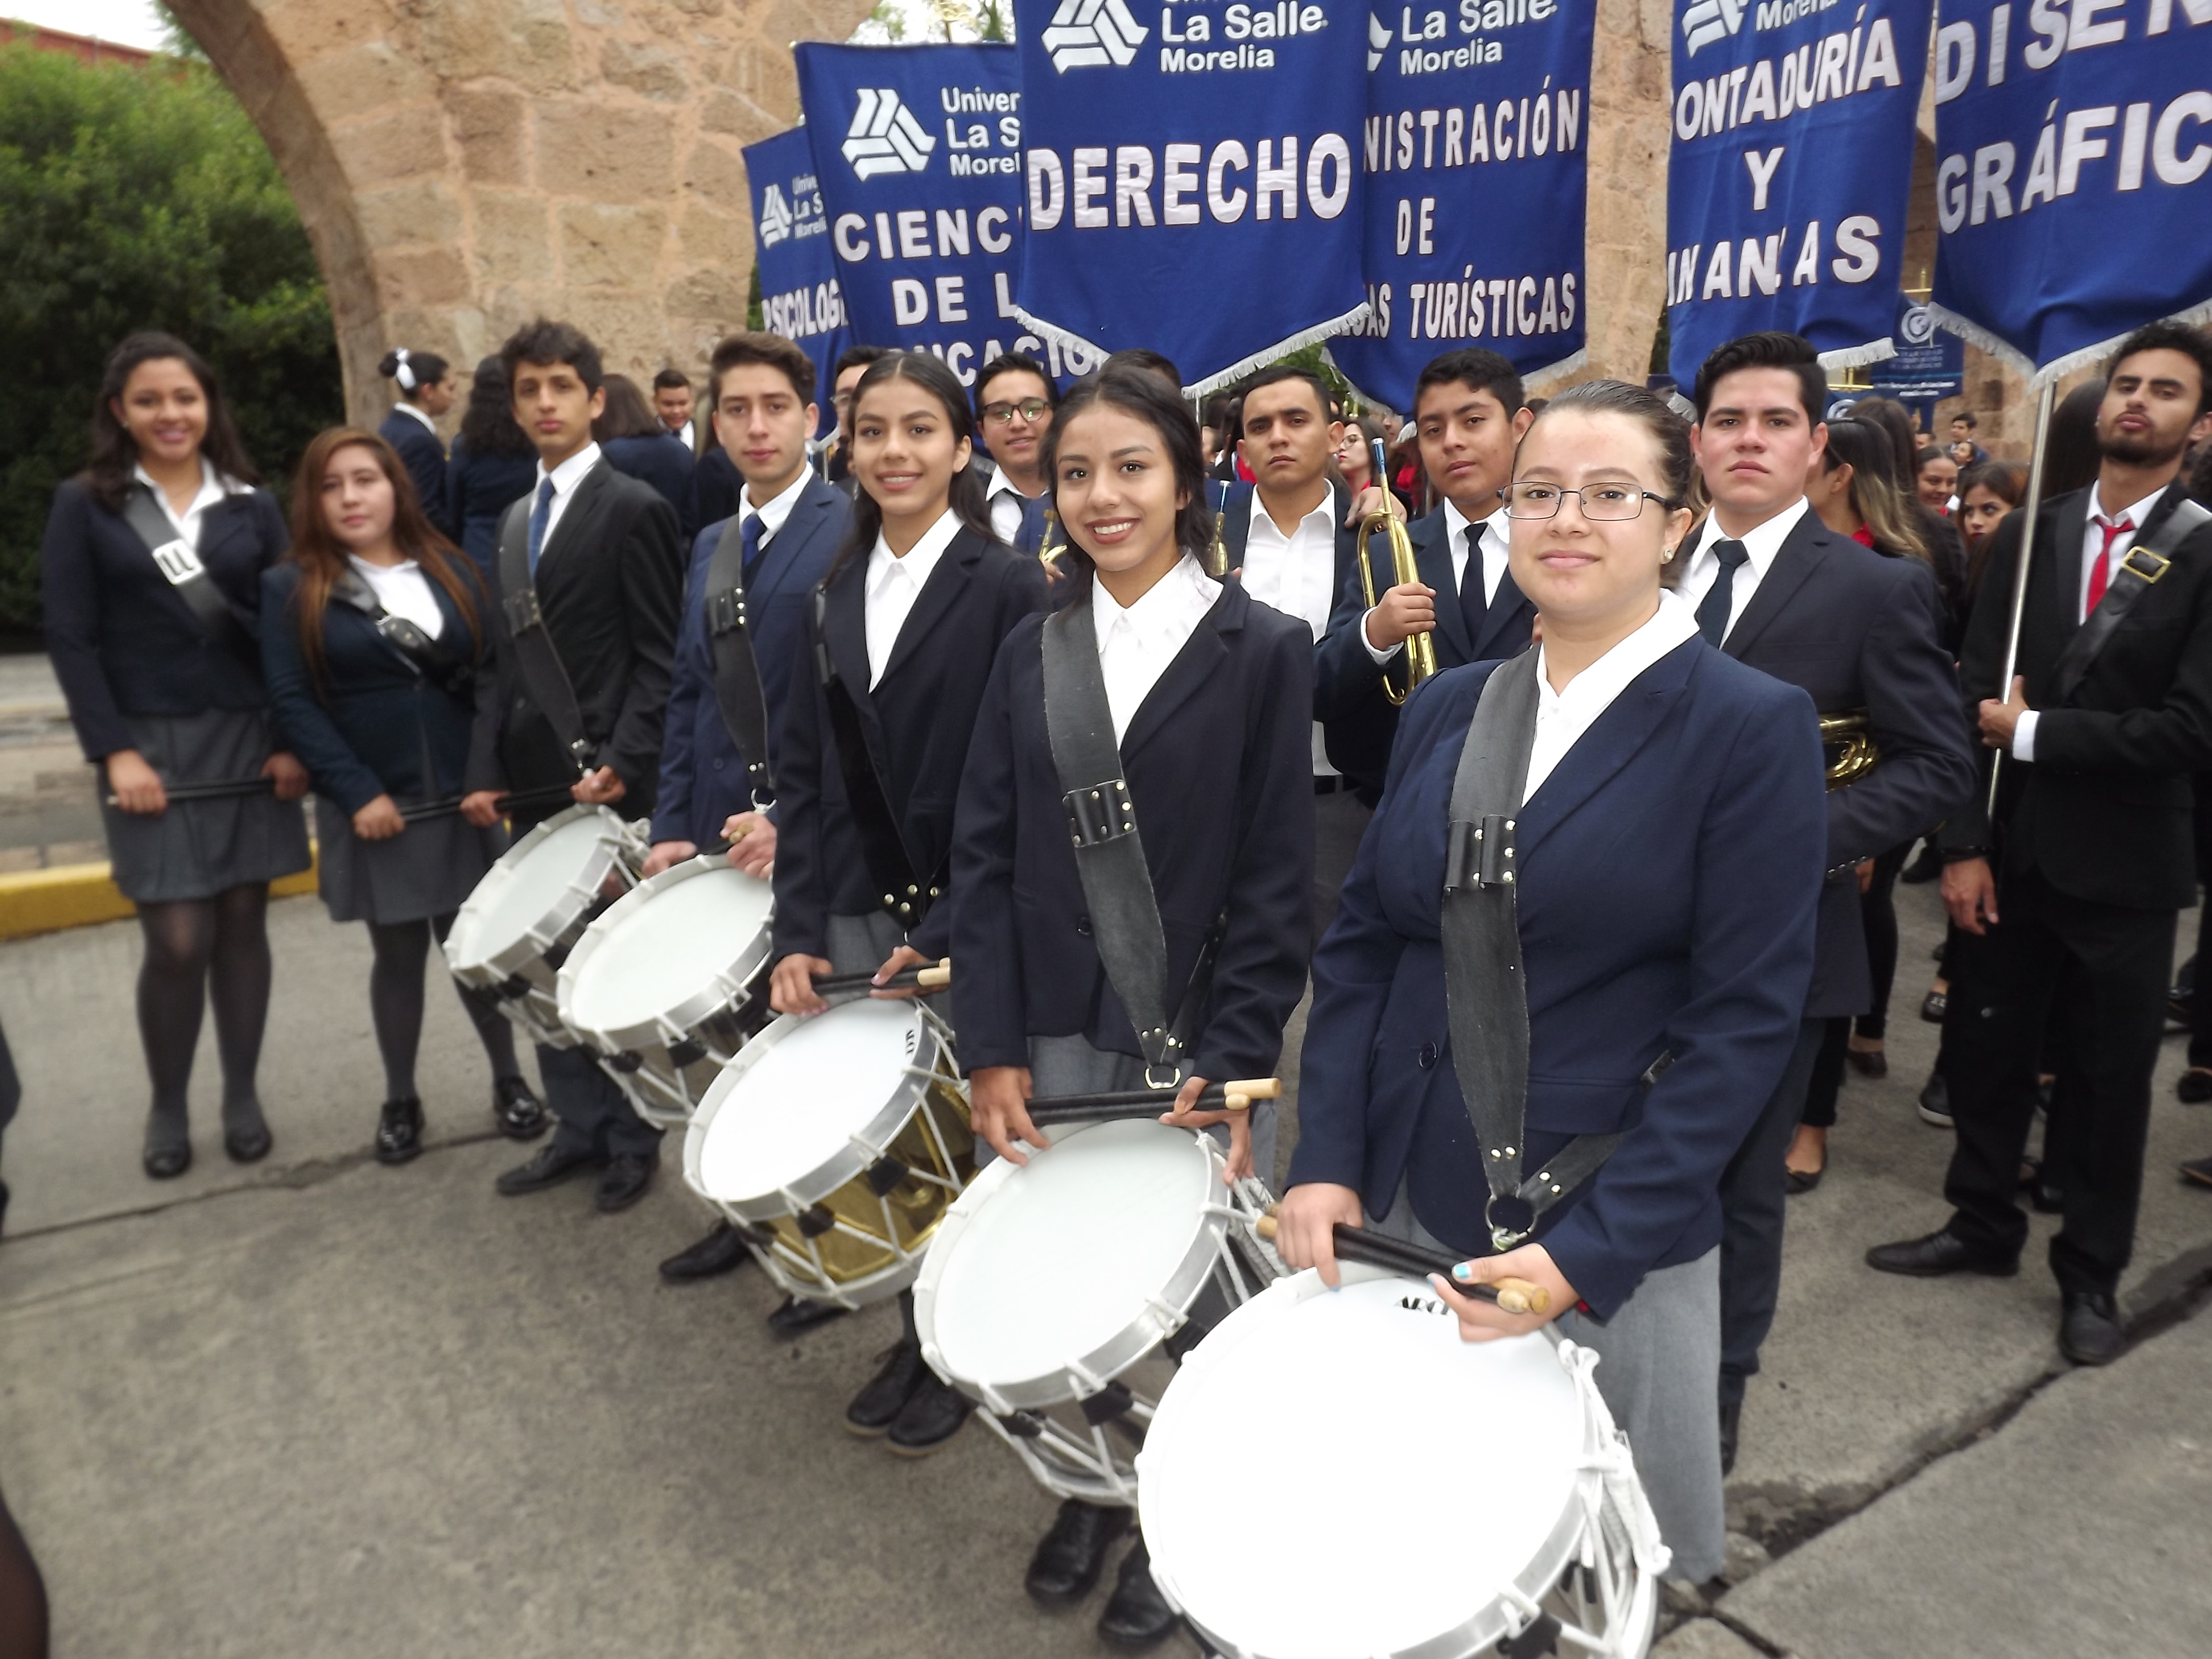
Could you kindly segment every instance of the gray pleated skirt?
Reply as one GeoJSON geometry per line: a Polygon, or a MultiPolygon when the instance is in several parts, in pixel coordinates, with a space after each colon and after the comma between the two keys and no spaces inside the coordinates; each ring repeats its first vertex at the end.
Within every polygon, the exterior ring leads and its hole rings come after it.
{"type": "Polygon", "coordinates": [[[368,842],[355,835],[349,814],[318,795],[314,806],[319,854],[319,892],[332,920],[388,925],[430,919],[456,911],[507,848],[505,832],[500,826],[480,830],[455,812],[409,824],[398,837],[368,842]]]}
{"type": "MultiPolygon", "coordinates": [[[[311,862],[305,815],[301,804],[281,802],[267,793],[215,800],[173,802],[158,815],[132,814],[106,805],[102,783],[103,815],[113,880],[125,896],[141,904],[207,899],[238,885],[263,884],[306,870],[311,862]]],[[[256,777],[271,751],[265,714],[258,710],[211,709],[184,717],[126,714],[124,719],[137,751],[170,783],[233,781],[256,777]]]]}

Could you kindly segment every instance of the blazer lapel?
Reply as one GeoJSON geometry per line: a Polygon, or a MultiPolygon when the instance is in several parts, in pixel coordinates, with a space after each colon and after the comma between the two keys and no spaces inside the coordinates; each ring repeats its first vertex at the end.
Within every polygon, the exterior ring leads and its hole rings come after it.
{"type": "Polygon", "coordinates": [[[884,678],[887,683],[919,648],[952,606],[969,580],[970,570],[981,557],[987,544],[974,532],[963,527],[949,544],[928,577],[901,629],[885,667],[884,678]]]}
{"type": "MultiPolygon", "coordinates": [[[[1474,649],[1475,642],[1468,634],[1453,575],[1449,520],[1442,507],[1410,526],[1407,532],[1415,550],[1417,568],[1423,582],[1436,592],[1437,628],[1465,663],[1479,660],[1474,649]]],[[[1469,555],[1470,578],[1480,581],[1479,545],[1469,555]]],[[[1370,554],[1376,551],[1370,538],[1370,554]]]]}
{"type": "Polygon", "coordinates": [[[868,685],[870,677],[865,619],[866,561],[856,562],[824,587],[824,611],[822,628],[823,644],[837,674],[864,716],[872,724],[872,713],[868,685]]]}
{"type": "Polygon", "coordinates": [[[1241,630],[1251,600],[1239,586],[1224,583],[1221,595],[1144,698],[1132,717],[1119,749],[1127,761],[1164,726],[1170,716],[1227,663],[1230,653],[1222,635],[1241,630]]]}
{"type": "Polygon", "coordinates": [[[1678,647],[1632,682],[1570,750],[1522,809],[1516,832],[1516,857],[1525,870],[1527,857],[1534,847],[1609,781],[1650,738],[1685,688],[1698,659],[1697,641],[1678,647]]]}
{"type": "Polygon", "coordinates": [[[605,508],[607,481],[612,471],[611,465],[603,459],[577,484],[574,498],[568,502],[540,551],[536,581],[543,588],[549,568],[566,560],[573,550],[590,544],[595,523],[605,508]]]}
{"type": "Polygon", "coordinates": [[[762,552],[759,571],[751,591],[763,600],[779,591],[818,530],[824,507],[811,489],[794,504],[786,520],[762,552]]]}
{"type": "MultiPolygon", "coordinates": [[[[2069,639],[2082,623],[2080,611],[2090,490],[2086,488],[2069,495],[2059,507],[2050,529],[2053,538],[2050,565],[2056,576],[2045,601],[2051,607],[2061,639],[2069,639]]],[[[2039,551],[2033,562],[2042,562],[2039,551]]]]}
{"type": "Polygon", "coordinates": [[[1500,645],[1506,637],[1516,630],[1527,631],[1527,617],[1534,609],[1516,585],[1509,569],[1501,573],[1498,587],[1486,612],[1481,635],[1468,660],[1474,661],[1486,660],[1502,653],[1492,647],[1500,645]]]}
{"type": "Polygon", "coordinates": [[[1826,555],[1825,530],[1808,507],[1782,546],[1769,569],[1762,575],[1748,605],[1725,637],[1723,648],[1727,655],[1741,659],[1775,620],[1826,555]]]}

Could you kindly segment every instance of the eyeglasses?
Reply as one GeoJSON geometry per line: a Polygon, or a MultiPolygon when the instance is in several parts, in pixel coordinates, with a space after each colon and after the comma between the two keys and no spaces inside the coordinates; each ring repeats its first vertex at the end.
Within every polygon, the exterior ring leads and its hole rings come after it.
{"type": "Polygon", "coordinates": [[[1001,426],[1010,425],[1018,416],[1027,424],[1034,424],[1049,414],[1052,406],[1043,398],[1030,398],[1018,403],[995,402],[985,405],[981,412],[985,422],[1001,426]]]}
{"type": "Polygon", "coordinates": [[[1557,516],[1565,496],[1576,496],[1583,518],[1595,522],[1632,520],[1639,516],[1648,498],[1668,508],[1674,505],[1667,497],[1650,491],[1619,484],[1595,485],[1577,490],[1547,483],[1516,482],[1498,489],[1509,518],[1517,520],[1545,520],[1557,516]]]}

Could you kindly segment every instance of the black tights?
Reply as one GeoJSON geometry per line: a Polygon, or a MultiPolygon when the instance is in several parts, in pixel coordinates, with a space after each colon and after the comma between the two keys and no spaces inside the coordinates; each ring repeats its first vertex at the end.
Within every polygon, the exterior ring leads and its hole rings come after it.
{"type": "Polygon", "coordinates": [[[0,1500],[0,1655],[9,1659],[45,1659],[48,1651],[49,1613],[45,1589],[37,1565],[6,1506],[0,1500]]]}
{"type": "MultiPolygon", "coordinates": [[[[389,924],[368,923],[374,957],[369,985],[372,1018],[386,1074],[387,1100],[416,1097],[415,1067],[425,1007],[425,967],[432,936],[442,944],[455,918],[450,912],[431,920],[389,924]]],[[[499,1012],[497,994],[477,988],[456,987],[497,1079],[519,1075],[511,1022],[499,1012]]]]}
{"type": "Polygon", "coordinates": [[[146,948],[137,988],[137,1015],[157,1113],[183,1115],[204,1004],[213,1002],[225,1108],[244,1107],[255,1102],[255,1076],[266,1019],[273,971],[265,927],[267,887],[261,883],[232,887],[210,899],[142,903],[137,908],[146,948]]]}

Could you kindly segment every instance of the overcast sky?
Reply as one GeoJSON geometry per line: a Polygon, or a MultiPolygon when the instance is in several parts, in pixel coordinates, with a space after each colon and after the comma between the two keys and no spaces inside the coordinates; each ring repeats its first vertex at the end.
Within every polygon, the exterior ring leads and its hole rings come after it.
{"type": "Polygon", "coordinates": [[[0,15],[77,34],[149,50],[160,49],[165,43],[165,30],[152,5],[145,0],[0,0],[0,15]]]}

